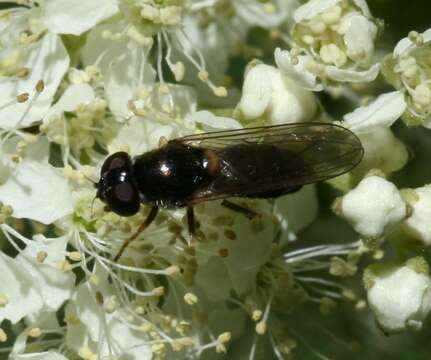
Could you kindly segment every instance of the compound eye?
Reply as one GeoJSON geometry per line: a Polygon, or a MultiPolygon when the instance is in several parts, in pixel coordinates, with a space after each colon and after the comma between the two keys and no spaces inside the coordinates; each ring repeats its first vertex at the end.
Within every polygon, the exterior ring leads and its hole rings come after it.
{"type": "Polygon", "coordinates": [[[112,211],[121,216],[131,216],[135,214],[139,211],[140,204],[140,200],[138,191],[132,183],[125,181],[109,188],[105,193],[105,199],[107,204],[112,211]]]}
{"type": "Polygon", "coordinates": [[[114,169],[119,169],[130,168],[131,166],[131,160],[129,155],[125,152],[116,152],[109,156],[104,162],[102,166],[101,173],[102,175],[114,169]]]}

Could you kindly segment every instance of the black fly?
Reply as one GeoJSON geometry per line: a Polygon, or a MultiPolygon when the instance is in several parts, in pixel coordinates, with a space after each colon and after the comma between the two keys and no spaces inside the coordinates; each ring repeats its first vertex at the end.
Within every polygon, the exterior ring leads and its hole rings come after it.
{"type": "MultiPolygon", "coordinates": [[[[111,155],[105,160],[101,170],[101,177],[97,186],[97,197],[105,203],[110,210],[122,216],[130,216],[137,213],[141,204],[151,204],[152,208],[147,218],[134,235],[125,241],[114,260],[119,258],[129,243],[137,237],[155,218],[160,207],[166,208],[187,207],[189,234],[193,236],[195,229],[193,206],[201,202],[232,197],[263,198],[273,198],[299,190],[301,186],[335,177],[349,171],[361,161],[363,154],[363,149],[359,139],[352,132],[341,126],[324,123],[294,123],[289,124],[213,132],[187,136],[168,141],[164,146],[138,156],[133,159],[125,152],[118,152],[111,155]]],[[[233,210],[252,216],[253,210],[244,208],[225,199],[222,204],[233,210]]]]}

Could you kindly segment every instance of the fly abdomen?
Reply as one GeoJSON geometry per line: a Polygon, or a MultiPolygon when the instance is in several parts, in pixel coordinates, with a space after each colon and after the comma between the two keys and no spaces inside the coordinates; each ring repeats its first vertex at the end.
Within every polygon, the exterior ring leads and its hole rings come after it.
{"type": "Polygon", "coordinates": [[[294,185],[290,186],[289,183],[297,184],[297,178],[307,175],[300,173],[303,169],[303,161],[300,156],[286,149],[270,144],[260,143],[262,144],[242,144],[228,147],[218,152],[220,164],[220,171],[218,176],[211,185],[213,189],[221,188],[226,189],[232,189],[232,196],[265,198],[276,197],[286,193],[298,190],[300,186],[294,185]],[[277,186],[272,186],[271,179],[284,179],[284,183],[277,186]],[[252,187],[255,188],[256,192],[244,192],[243,189],[252,187]],[[269,186],[272,190],[267,190],[269,186]]]}

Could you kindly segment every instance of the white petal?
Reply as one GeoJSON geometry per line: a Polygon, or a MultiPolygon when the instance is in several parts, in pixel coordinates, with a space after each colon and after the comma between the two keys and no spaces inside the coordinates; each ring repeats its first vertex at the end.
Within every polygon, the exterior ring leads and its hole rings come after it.
{"type": "Polygon", "coordinates": [[[365,0],[353,0],[353,1],[357,7],[358,6],[361,9],[363,14],[368,17],[371,17],[371,14],[368,6],[365,0]]]}
{"type": "Polygon", "coordinates": [[[63,272],[55,267],[45,264],[40,264],[35,257],[28,257],[25,253],[17,255],[16,261],[27,274],[31,281],[31,286],[34,287],[39,294],[43,304],[42,311],[55,311],[67,300],[71,297],[75,281],[75,275],[71,272],[63,272]]]}
{"type": "Polygon", "coordinates": [[[153,87],[151,95],[151,106],[156,109],[162,112],[170,111],[175,116],[182,119],[188,115],[196,112],[197,104],[197,95],[195,90],[193,87],[182,85],[168,84],[169,94],[160,94],[157,86],[153,87]]]}
{"type": "Polygon", "coordinates": [[[400,91],[393,91],[395,92],[386,93],[378,96],[378,98],[368,105],[356,109],[352,112],[345,115],[343,118],[350,129],[354,131],[358,131],[369,130],[376,126],[382,126],[389,127],[402,115],[406,108],[406,104],[403,93],[400,91]]]}
{"type": "MultiPolygon", "coordinates": [[[[228,306],[224,305],[219,306],[211,308],[211,312],[209,313],[208,324],[210,329],[213,334],[219,334],[225,332],[227,328],[233,337],[244,335],[244,331],[247,325],[247,316],[245,312],[241,309],[233,309],[228,306]]],[[[231,355],[231,359],[239,359],[236,357],[231,355]]]]}
{"type": "Polygon", "coordinates": [[[89,336],[91,340],[96,341],[100,340],[100,335],[103,330],[104,322],[104,318],[105,312],[100,310],[100,305],[97,304],[93,293],[91,289],[90,291],[92,285],[87,282],[80,285],[78,289],[74,295],[74,303],[76,306],[76,313],[80,320],[86,326],[89,336]]]}
{"type": "Polygon", "coordinates": [[[382,170],[385,174],[389,174],[402,168],[407,162],[409,158],[409,153],[405,145],[398,139],[394,136],[390,128],[386,127],[374,127],[368,131],[357,133],[361,141],[365,151],[363,159],[359,166],[361,168],[365,171],[378,168],[382,170]]]}
{"type": "Polygon", "coordinates": [[[36,258],[39,252],[43,251],[47,253],[47,255],[43,263],[48,265],[55,266],[59,263],[58,262],[64,259],[66,255],[66,248],[68,243],[70,239],[70,235],[66,235],[61,237],[55,238],[46,238],[43,234],[38,234],[33,237],[33,241],[29,242],[25,249],[24,248],[23,253],[27,256],[32,258],[36,258]]]}
{"type": "Polygon", "coordinates": [[[31,69],[29,76],[25,79],[17,81],[14,79],[4,78],[0,79],[0,92],[2,95],[2,103],[15,102],[15,104],[0,109],[0,127],[6,128],[23,127],[27,126],[41,119],[48,109],[60,83],[69,66],[69,57],[65,48],[60,38],[56,35],[48,33],[38,42],[30,47],[27,60],[23,66],[31,69]],[[45,88],[33,102],[36,93],[35,88],[37,82],[42,79],[44,80],[45,88]],[[24,103],[16,103],[16,97],[18,95],[24,93],[30,93],[30,99],[24,103]],[[27,110],[30,105],[30,111],[27,110]]]}
{"type": "MultiPolygon", "coordinates": [[[[55,251],[58,247],[62,248],[58,257],[60,259],[64,258],[66,242],[61,237],[61,246],[53,241],[58,239],[53,239],[47,247],[40,247],[38,242],[30,242],[26,249],[22,252],[14,259],[0,253],[0,269],[4,283],[0,283],[0,293],[6,296],[8,302],[4,307],[0,307],[0,321],[6,318],[15,323],[24,317],[36,315],[43,311],[56,311],[66,300],[70,298],[75,281],[75,277],[73,273],[64,273],[55,267],[48,263],[39,263],[36,259],[36,249],[51,251],[55,251]]],[[[12,229],[7,231],[13,234],[12,229]]]]}
{"type": "Polygon", "coordinates": [[[263,65],[258,65],[249,70],[245,78],[242,91],[242,95],[239,107],[242,113],[248,118],[254,119],[260,117],[265,111],[269,103],[271,96],[271,81],[268,73],[271,71],[271,67],[261,64],[263,65]]]}
{"type": "Polygon", "coordinates": [[[57,352],[53,351],[47,351],[49,352],[35,353],[20,354],[12,357],[11,360],[68,360],[66,357],[57,352]]]}
{"type": "Polygon", "coordinates": [[[263,64],[259,64],[250,70],[246,77],[243,92],[243,96],[239,106],[246,118],[253,119],[263,117],[272,124],[279,124],[289,122],[309,121],[315,113],[316,107],[316,101],[313,94],[309,91],[297,85],[295,81],[284,75],[275,67],[263,64]],[[270,96],[268,100],[268,92],[270,96]]]}
{"type": "Polygon", "coordinates": [[[73,205],[69,187],[65,178],[59,175],[57,170],[49,164],[36,162],[31,160],[23,160],[17,167],[6,183],[0,187],[0,200],[7,204],[11,205],[13,209],[13,217],[18,218],[26,218],[38,221],[45,224],[49,224],[69,214],[73,211],[73,205]]]}
{"type": "Polygon", "coordinates": [[[61,114],[64,112],[68,112],[75,111],[79,105],[83,104],[87,104],[95,99],[95,95],[94,90],[90,85],[86,84],[71,84],[66,90],[60,98],[49,110],[44,117],[44,122],[48,120],[50,116],[61,114]]]}
{"type": "Polygon", "coordinates": [[[219,257],[211,257],[208,261],[203,264],[200,264],[195,278],[195,282],[198,288],[202,290],[209,299],[214,302],[224,301],[230,297],[233,284],[230,280],[228,270],[223,260],[219,257]]]}
{"type": "Polygon", "coordinates": [[[286,76],[283,76],[279,70],[271,66],[272,70],[269,74],[271,81],[271,100],[270,105],[267,110],[268,114],[266,116],[271,124],[282,124],[288,122],[292,122],[311,121],[316,111],[317,105],[316,100],[312,92],[300,86],[293,80],[286,76]]]}
{"type": "Polygon", "coordinates": [[[185,65],[184,82],[194,87],[201,103],[210,103],[214,106],[219,107],[232,107],[238,98],[239,89],[233,88],[229,89],[229,96],[225,97],[215,97],[213,90],[209,88],[207,83],[201,81],[196,75],[196,67],[192,64],[188,58],[195,58],[197,49],[202,55],[205,60],[207,70],[213,83],[218,84],[223,83],[225,76],[227,67],[229,63],[229,56],[236,51],[238,41],[245,38],[248,27],[241,20],[237,18],[232,21],[224,18],[217,22],[210,22],[203,28],[197,17],[192,12],[183,19],[184,32],[188,37],[181,36],[177,31],[176,37],[180,45],[173,48],[172,56],[174,61],[180,61],[185,65]],[[235,27],[235,37],[231,36],[232,27],[235,27]]]}
{"type": "MultiPolygon", "coordinates": [[[[210,233],[217,233],[220,238],[214,251],[208,251],[207,254],[200,254],[197,259],[200,265],[205,262],[204,258],[222,248],[227,248],[229,255],[223,261],[226,266],[232,286],[238,293],[243,294],[255,287],[256,275],[263,264],[268,261],[271,251],[271,244],[276,232],[276,228],[269,216],[264,216],[257,222],[263,226],[256,228],[254,222],[239,214],[234,213],[220,206],[219,202],[209,202],[205,204],[205,212],[197,214],[201,220],[202,230],[205,234],[210,233]],[[235,240],[231,240],[227,239],[224,233],[225,228],[221,226],[212,225],[211,221],[219,216],[228,216],[234,221],[230,229],[234,234],[238,234],[235,240]]],[[[256,200],[256,209],[263,214],[268,214],[270,207],[266,201],[256,200]]]]}
{"type": "Polygon", "coordinates": [[[348,69],[341,69],[334,66],[326,66],[325,68],[327,76],[333,80],[343,82],[369,82],[374,80],[377,76],[379,72],[381,64],[377,63],[373,65],[367,70],[361,71],[350,70],[348,69]]]}
{"type": "Polygon", "coordinates": [[[315,186],[313,185],[303,186],[302,189],[294,193],[279,198],[275,201],[273,213],[277,218],[283,231],[280,240],[282,244],[292,239],[295,239],[295,233],[296,233],[304,228],[314,221],[318,213],[319,206],[315,186]]]}
{"type": "Polygon", "coordinates": [[[236,14],[243,19],[250,25],[266,28],[273,28],[279,26],[282,22],[286,20],[288,16],[296,5],[296,1],[282,0],[272,5],[276,6],[275,12],[266,12],[264,5],[260,1],[252,0],[235,0],[232,4],[235,9],[236,14]]]}
{"type": "Polygon", "coordinates": [[[117,150],[118,146],[125,145],[129,146],[129,152],[132,156],[136,156],[148,151],[158,148],[159,141],[162,136],[169,140],[178,136],[178,130],[175,126],[159,124],[161,123],[149,118],[145,118],[133,117],[126,125],[122,126],[116,138],[108,145],[108,149],[112,152],[117,150]]]}
{"type": "MultiPolygon", "coordinates": [[[[82,346],[90,346],[91,342],[97,342],[97,351],[100,357],[102,358],[113,353],[127,359],[134,360],[148,360],[152,359],[152,354],[151,349],[142,333],[132,330],[120,321],[115,314],[109,314],[96,302],[94,286],[87,282],[80,285],[74,296],[74,301],[68,305],[67,313],[76,315],[80,319],[81,323],[76,325],[72,325],[68,328],[67,341],[68,345],[75,349],[82,346]],[[111,338],[115,338],[115,342],[107,342],[111,338]],[[112,346],[111,351],[109,346],[112,346]]],[[[108,282],[105,270],[96,271],[100,282],[98,289],[106,299],[113,294],[112,286],[108,282]]]]}
{"type": "Polygon", "coordinates": [[[294,19],[296,23],[298,23],[304,20],[310,19],[315,16],[321,13],[327,9],[337,4],[341,0],[311,0],[306,3],[298,8],[294,13],[294,19]]]}
{"type": "Polygon", "coordinates": [[[115,22],[111,23],[109,23],[96,26],[90,30],[86,36],[86,40],[80,52],[82,56],[82,61],[84,66],[94,65],[96,63],[101,70],[104,71],[112,60],[117,58],[126,51],[126,44],[122,41],[113,41],[107,37],[103,37],[103,33],[107,31],[112,34],[121,32],[123,29],[121,25],[115,22]],[[106,54],[103,57],[102,54],[106,54]]]}
{"type": "Polygon", "coordinates": [[[308,71],[305,66],[311,58],[307,56],[303,55],[298,56],[298,63],[294,65],[292,63],[290,52],[286,50],[282,50],[279,48],[277,48],[274,53],[276,65],[284,75],[295,81],[299,85],[307,89],[315,91],[319,91],[323,90],[323,86],[317,83],[317,79],[315,75],[308,71]]]}
{"type": "Polygon", "coordinates": [[[33,285],[31,277],[29,277],[22,265],[13,259],[0,252],[0,272],[2,275],[2,280],[0,283],[0,294],[5,295],[9,302],[4,307],[0,307],[0,321],[7,319],[14,323],[16,323],[24,317],[29,314],[39,311],[43,308],[43,302],[39,292],[33,285]]]}
{"type": "Polygon", "coordinates": [[[243,126],[237,121],[231,118],[225,117],[217,116],[208,111],[199,111],[187,117],[189,118],[187,119],[196,122],[202,124],[205,131],[225,130],[234,129],[239,129],[243,126]]]}
{"type": "Polygon", "coordinates": [[[109,356],[113,352],[117,354],[121,354],[121,358],[132,360],[150,360],[154,359],[150,344],[149,346],[147,340],[143,337],[141,332],[132,330],[121,321],[113,316],[109,322],[107,330],[112,338],[115,338],[115,342],[110,342],[107,335],[103,336],[98,346],[100,346],[100,357],[109,356]]]}
{"type": "Polygon", "coordinates": [[[118,10],[118,0],[87,0],[83,1],[69,0],[45,0],[43,4],[42,13],[42,20],[50,31],[59,34],[68,34],[79,35],[88,30],[98,23],[114,15],[118,10]]]}
{"type": "Polygon", "coordinates": [[[149,86],[153,84],[155,77],[155,72],[151,66],[147,61],[146,56],[141,49],[127,49],[125,46],[123,54],[113,59],[107,68],[102,70],[104,77],[105,92],[110,110],[118,117],[127,118],[133,115],[132,111],[129,108],[129,101],[135,101],[139,93],[145,86],[149,86]],[[140,64],[145,64],[142,70],[140,64]]]}
{"type": "Polygon", "coordinates": [[[348,50],[351,53],[364,54],[366,58],[370,57],[374,48],[374,40],[377,33],[377,27],[374,23],[364,16],[356,13],[344,17],[343,22],[343,27],[345,26],[347,30],[344,36],[344,40],[348,50]]]}
{"type": "MultiPolygon", "coordinates": [[[[17,145],[20,140],[15,137],[6,141],[0,151],[0,184],[4,184],[11,174],[16,166],[16,163],[12,159],[12,155],[16,153],[17,145]]],[[[46,137],[39,137],[38,141],[33,144],[29,144],[26,150],[25,155],[25,159],[30,159],[42,163],[47,163],[49,158],[49,149],[50,143],[46,137]]]]}
{"type": "MultiPolygon", "coordinates": [[[[189,84],[193,80],[201,82],[196,76],[196,70],[186,58],[183,54],[187,54],[193,57],[197,47],[201,51],[206,63],[206,69],[211,76],[211,80],[216,83],[222,82],[228,63],[230,51],[234,46],[230,43],[232,40],[224,30],[220,24],[215,22],[210,22],[203,29],[201,24],[196,17],[191,14],[183,19],[184,32],[187,34],[187,38],[181,37],[178,38],[181,44],[181,51],[173,54],[177,57],[186,65],[185,78],[189,84]],[[221,48],[225,51],[220,51],[221,48]]],[[[242,37],[244,35],[236,33],[236,36],[242,37]]]]}

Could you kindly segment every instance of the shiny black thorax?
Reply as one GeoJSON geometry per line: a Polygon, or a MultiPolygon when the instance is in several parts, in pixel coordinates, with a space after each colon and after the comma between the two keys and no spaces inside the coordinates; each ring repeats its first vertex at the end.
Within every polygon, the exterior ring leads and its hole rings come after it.
{"type": "Polygon", "coordinates": [[[139,191],[142,203],[150,203],[169,208],[182,206],[185,199],[190,197],[198,190],[203,188],[211,181],[212,175],[209,170],[208,166],[209,162],[204,150],[199,148],[186,145],[173,141],[158,149],[142,154],[134,159],[133,168],[133,172],[134,180],[139,191]]]}

